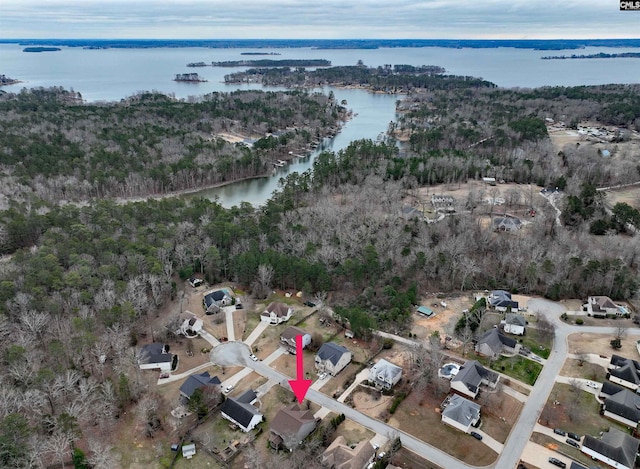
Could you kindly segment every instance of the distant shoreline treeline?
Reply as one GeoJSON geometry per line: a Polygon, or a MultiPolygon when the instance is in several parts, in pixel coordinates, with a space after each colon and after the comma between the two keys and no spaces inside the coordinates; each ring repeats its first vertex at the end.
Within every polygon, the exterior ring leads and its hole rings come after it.
{"type": "Polygon", "coordinates": [[[157,39],[147,40],[139,39],[25,39],[0,39],[0,43],[18,44],[28,46],[36,45],[82,47],[90,49],[107,48],[173,48],[188,47],[261,49],[266,48],[305,48],[328,49],[366,49],[412,47],[479,48],[488,48],[507,47],[520,49],[553,50],[579,49],[587,47],[640,47],[640,39],[563,39],[541,40],[473,40],[439,39],[324,39],[320,40],[304,39],[249,39],[191,40],[157,39]]]}
{"type": "Polygon", "coordinates": [[[208,66],[219,67],[260,67],[264,68],[277,67],[327,67],[331,66],[331,61],[324,59],[285,59],[281,60],[263,59],[259,59],[255,60],[243,60],[227,61],[211,62],[211,64],[203,62],[192,62],[187,64],[187,67],[204,67],[208,66]]]}
{"type": "Polygon", "coordinates": [[[540,58],[543,60],[553,60],[576,59],[597,59],[620,58],[640,58],[640,53],[632,52],[627,52],[623,53],[602,53],[583,55],[578,55],[574,54],[567,56],[568,55],[554,56],[544,56],[540,58]]]}

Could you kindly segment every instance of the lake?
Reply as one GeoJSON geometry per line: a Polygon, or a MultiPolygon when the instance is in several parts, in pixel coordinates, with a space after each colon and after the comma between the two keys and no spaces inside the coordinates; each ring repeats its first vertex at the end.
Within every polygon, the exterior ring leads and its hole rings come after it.
{"type": "MultiPolygon", "coordinates": [[[[64,47],[58,52],[24,53],[22,45],[0,44],[0,73],[24,82],[0,88],[6,91],[18,92],[22,87],[59,86],[80,92],[86,101],[117,101],[137,92],[155,90],[185,99],[216,91],[232,91],[238,89],[262,88],[258,85],[224,85],[224,75],[241,69],[235,68],[187,68],[186,63],[262,58],[283,59],[328,59],[335,65],[355,65],[359,59],[367,66],[380,66],[385,64],[442,65],[449,74],[480,77],[504,87],[566,86],[617,83],[637,83],[640,79],[640,59],[628,58],[569,60],[541,60],[541,56],[604,53],[640,52],[639,48],[620,48],[590,47],[578,50],[541,51],[513,48],[459,49],[435,47],[414,48],[346,49],[327,49],[319,50],[308,48],[268,49],[281,55],[275,56],[242,56],[240,52],[250,52],[256,49],[166,48],[136,49],[88,49],[64,47]],[[202,83],[180,83],[172,80],[177,73],[196,72],[209,81],[202,83]]],[[[386,132],[389,122],[395,118],[395,102],[400,97],[375,94],[360,90],[333,89],[337,100],[347,99],[348,106],[356,115],[335,138],[325,141],[326,148],[337,151],[355,139],[368,138],[374,139],[381,133],[386,132]]],[[[307,159],[296,162],[277,172],[275,177],[244,181],[201,193],[209,197],[218,197],[222,205],[229,206],[245,201],[260,205],[277,189],[279,179],[292,171],[304,171],[312,167],[314,155],[307,159]]]]}

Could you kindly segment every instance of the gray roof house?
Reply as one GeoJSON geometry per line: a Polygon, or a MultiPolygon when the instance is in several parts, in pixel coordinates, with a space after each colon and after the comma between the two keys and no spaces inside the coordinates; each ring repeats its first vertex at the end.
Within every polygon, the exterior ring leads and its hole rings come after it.
{"type": "Polygon", "coordinates": [[[609,371],[607,377],[610,381],[635,391],[640,388],[640,363],[634,360],[633,360],[613,354],[611,358],[609,366],[608,365],[609,371]]]}
{"type": "Polygon", "coordinates": [[[627,389],[623,389],[607,398],[602,407],[605,416],[622,423],[627,426],[635,429],[640,421],[640,395],[637,394],[627,389]]]}
{"type": "Polygon", "coordinates": [[[456,394],[447,397],[443,403],[443,408],[441,414],[441,418],[442,422],[454,427],[466,433],[470,433],[471,427],[477,426],[480,421],[480,405],[456,394]]]}
{"type": "Polygon", "coordinates": [[[609,431],[603,433],[601,440],[586,434],[580,451],[594,458],[618,469],[633,469],[635,466],[636,455],[640,444],[639,440],[615,428],[610,428],[609,431]]]}
{"type": "Polygon", "coordinates": [[[488,304],[494,308],[499,311],[505,311],[509,308],[513,310],[517,311],[519,307],[519,302],[512,300],[511,293],[503,290],[493,290],[487,298],[488,304]]]}
{"type": "Polygon", "coordinates": [[[456,375],[451,380],[450,385],[450,389],[475,399],[479,392],[481,384],[493,388],[497,385],[499,378],[498,374],[485,368],[479,362],[471,360],[466,362],[458,371],[456,375]]]}
{"type": "Polygon", "coordinates": [[[526,319],[522,315],[515,313],[506,313],[505,318],[503,322],[504,326],[504,332],[507,333],[517,335],[524,335],[527,323],[526,319]]]}
{"type": "Polygon", "coordinates": [[[620,307],[613,302],[609,297],[605,296],[589,296],[587,304],[587,310],[588,314],[615,314],[619,316],[623,314],[623,312],[620,307]]]}
{"type": "Polygon", "coordinates": [[[200,374],[193,374],[188,377],[185,381],[180,388],[180,394],[189,400],[193,394],[197,389],[201,389],[207,386],[218,386],[222,383],[217,376],[211,377],[209,372],[204,372],[200,374]]]}
{"type": "Polygon", "coordinates": [[[321,346],[316,355],[315,360],[315,367],[318,372],[327,372],[334,376],[338,373],[350,363],[352,358],[351,352],[343,346],[330,342],[326,342],[321,346]]]}
{"type": "Polygon", "coordinates": [[[291,450],[305,439],[316,427],[316,422],[313,413],[309,410],[301,410],[297,404],[294,404],[289,407],[281,409],[275,416],[271,422],[269,439],[270,445],[275,448],[285,447],[291,450]]]}
{"type": "Polygon", "coordinates": [[[295,326],[288,326],[282,333],[280,337],[280,343],[289,353],[296,354],[296,337],[301,334],[302,337],[302,347],[303,349],[307,347],[311,344],[312,339],[311,334],[300,328],[295,326]]]}
{"type": "Polygon", "coordinates": [[[389,390],[399,382],[402,376],[402,368],[381,358],[370,370],[369,376],[369,380],[376,388],[389,390]]]}
{"type": "Polygon", "coordinates": [[[218,290],[207,293],[203,298],[203,304],[205,311],[209,313],[217,311],[220,307],[229,305],[233,303],[233,298],[228,294],[226,290],[218,290]]]}
{"type": "Polygon", "coordinates": [[[522,221],[516,217],[506,216],[504,217],[496,217],[492,219],[492,226],[495,231],[510,232],[514,232],[518,230],[522,227],[522,221]]]}
{"type": "Polygon", "coordinates": [[[512,355],[518,352],[520,346],[515,339],[510,338],[500,333],[497,328],[492,328],[486,332],[478,341],[476,345],[475,350],[478,354],[491,357],[495,359],[502,354],[508,355],[512,355]]]}
{"type": "Polygon", "coordinates": [[[247,432],[251,430],[263,420],[263,415],[252,405],[233,398],[226,398],[220,408],[222,417],[232,422],[242,429],[242,431],[247,432]]]}
{"type": "Polygon", "coordinates": [[[169,346],[161,343],[151,343],[141,347],[138,359],[140,369],[158,369],[163,372],[167,372],[171,371],[173,359],[173,355],[169,351],[169,346]]]}

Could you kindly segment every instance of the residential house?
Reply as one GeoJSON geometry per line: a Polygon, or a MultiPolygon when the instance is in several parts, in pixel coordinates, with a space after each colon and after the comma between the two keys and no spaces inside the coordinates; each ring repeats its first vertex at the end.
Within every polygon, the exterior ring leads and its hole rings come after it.
{"type": "Polygon", "coordinates": [[[157,369],[163,372],[169,372],[172,370],[173,356],[169,351],[169,346],[161,343],[152,343],[143,346],[140,351],[138,361],[140,369],[157,369]]]}
{"type": "Polygon", "coordinates": [[[352,447],[347,445],[347,441],[344,436],[340,435],[331,443],[323,453],[322,458],[322,466],[331,469],[362,469],[371,459],[375,452],[374,448],[369,441],[365,440],[352,447]]]}
{"type": "Polygon", "coordinates": [[[300,334],[302,337],[302,347],[303,349],[307,347],[311,344],[312,337],[309,333],[298,327],[294,326],[288,326],[282,333],[280,337],[280,343],[289,353],[296,354],[296,337],[300,334]]]}
{"type": "Polygon", "coordinates": [[[451,379],[450,385],[450,389],[475,399],[480,391],[480,385],[484,385],[494,389],[500,379],[498,374],[483,367],[478,361],[471,360],[464,363],[464,364],[451,379]]]}
{"type": "Polygon", "coordinates": [[[321,346],[316,355],[315,360],[315,368],[320,373],[327,372],[334,376],[338,373],[350,363],[352,359],[352,355],[350,351],[343,346],[330,342],[326,342],[321,346]]]}
{"type": "Polygon", "coordinates": [[[522,315],[515,313],[506,313],[505,320],[501,322],[504,326],[504,332],[515,335],[524,335],[527,323],[526,319],[522,315]]]}
{"type": "Polygon", "coordinates": [[[180,388],[180,394],[187,399],[190,399],[194,392],[198,389],[202,389],[208,386],[218,386],[222,383],[217,376],[210,377],[210,373],[206,371],[200,374],[193,374],[188,377],[185,381],[180,388]]]}
{"type": "Polygon", "coordinates": [[[399,382],[402,376],[402,368],[381,358],[370,370],[368,381],[379,389],[389,390],[399,382]]]}
{"type": "Polygon", "coordinates": [[[183,458],[187,459],[191,459],[196,453],[196,448],[194,443],[190,443],[192,444],[183,445],[182,448],[182,454],[183,458]]]}
{"type": "Polygon", "coordinates": [[[443,403],[443,407],[441,413],[441,418],[442,422],[466,433],[470,432],[472,427],[477,427],[480,421],[480,405],[456,394],[454,394],[447,397],[443,403]]]}
{"type": "Polygon", "coordinates": [[[622,389],[606,399],[602,407],[604,416],[622,423],[631,428],[636,428],[640,420],[640,395],[627,389],[622,389]]]}
{"type": "Polygon", "coordinates": [[[609,431],[603,433],[600,439],[586,435],[582,444],[581,451],[594,459],[601,461],[618,469],[634,469],[635,465],[636,457],[640,444],[639,440],[615,428],[610,428],[609,431]]]}
{"type": "Polygon", "coordinates": [[[480,355],[487,356],[495,359],[502,355],[513,355],[517,353],[521,346],[516,340],[508,337],[499,332],[498,328],[492,328],[485,333],[478,341],[475,347],[475,351],[480,355]]]}
{"type": "Polygon", "coordinates": [[[263,420],[263,416],[256,407],[247,402],[242,402],[241,400],[227,397],[220,408],[222,417],[230,421],[239,427],[243,432],[248,432],[254,428],[263,420]]]}
{"type": "Polygon", "coordinates": [[[251,389],[248,389],[248,390],[238,397],[234,399],[241,403],[254,405],[257,400],[257,395],[255,391],[251,389]]]}
{"type": "Polygon", "coordinates": [[[302,442],[316,427],[316,421],[311,410],[301,410],[297,404],[294,404],[289,407],[282,409],[276,414],[271,424],[269,439],[270,445],[274,448],[279,448],[284,447],[291,450],[302,442]]]}
{"type": "Polygon", "coordinates": [[[512,300],[512,296],[509,292],[502,290],[493,290],[487,298],[488,304],[496,310],[503,312],[509,309],[512,311],[517,311],[519,308],[519,302],[512,300]]]}
{"type": "Polygon", "coordinates": [[[609,314],[614,314],[618,316],[621,316],[625,314],[625,311],[619,306],[614,303],[609,297],[605,296],[590,296],[586,305],[587,313],[590,315],[601,316],[609,314]]]}
{"type": "Polygon", "coordinates": [[[494,231],[505,232],[514,232],[519,230],[522,226],[522,222],[519,218],[515,217],[506,216],[504,217],[496,217],[492,219],[492,227],[494,231]]]}
{"type": "Polygon", "coordinates": [[[188,337],[196,337],[200,333],[203,328],[203,321],[199,318],[193,313],[189,311],[185,311],[180,317],[181,323],[180,329],[180,333],[188,337]]]}
{"type": "Polygon", "coordinates": [[[227,290],[216,290],[208,293],[204,295],[203,300],[203,305],[206,313],[210,313],[217,312],[221,307],[231,305],[233,302],[233,298],[229,294],[227,290]]]}
{"type": "Polygon", "coordinates": [[[267,307],[264,312],[261,313],[261,321],[274,325],[280,324],[289,320],[294,312],[293,308],[283,303],[277,302],[271,302],[267,307]]]}
{"type": "Polygon", "coordinates": [[[610,397],[614,395],[620,391],[625,389],[627,389],[623,387],[615,384],[605,380],[602,384],[598,397],[603,400],[610,397]]]}
{"type": "Polygon", "coordinates": [[[611,358],[609,366],[609,370],[607,377],[610,381],[630,389],[636,392],[640,387],[640,363],[634,360],[633,360],[613,354],[611,358]]]}

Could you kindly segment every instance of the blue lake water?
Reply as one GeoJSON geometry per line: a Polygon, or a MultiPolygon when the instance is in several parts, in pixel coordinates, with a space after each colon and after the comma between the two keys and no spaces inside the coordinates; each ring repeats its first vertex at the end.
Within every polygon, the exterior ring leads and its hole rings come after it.
{"type": "MultiPolygon", "coordinates": [[[[262,88],[258,85],[224,85],[224,75],[240,69],[236,68],[187,68],[186,63],[249,59],[253,57],[240,55],[253,49],[161,48],[147,49],[88,49],[63,47],[60,52],[24,53],[21,46],[13,44],[0,44],[0,73],[24,82],[1,88],[6,91],[18,92],[23,87],[60,86],[80,92],[86,101],[117,101],[140,91],[156,90],[185,99],[216,91],[232,91],[238,89],[262,88]],[[208,80],[204,83],[181,83],[173,81],[175,74],[195,71],[208,80]]],[[[355,65],[359,59],[367,66],[380,66],[386,64],[441,65],[451,74],[481,77],[504,87],[566,86],[640,82],[640,58],[564,60],[541,60],[541,56],[578,54],[640,52],[638,48],[613,48],[591,47],[579,50],[543,51],[510,48],[462,49],[426,47],[421,48],[339,49],[321,50],[306,48],[268,49],[281,55],[252,58],[295,59],[315,58],[331,60],[333,65],[355,65]]],[[[355,139],[376,137],[387,129],[389,122],[395,118],[395,103],[398,97],[373,94],[360,90],[333,89],[338,100],[346,99],[349,107],[358,115],[345,125],[341,133],[326,143],[329,149],[339,150],[355,139]]],[[[241,182],[206,192],[207,196],[216,197],[227,207],[245,201],[261,205],[277,187],[279,178],[291,171],[304,171],[312,166],[314,155],[308,159],[291,165],[277,173],[275,177],[241,182]]]]}

